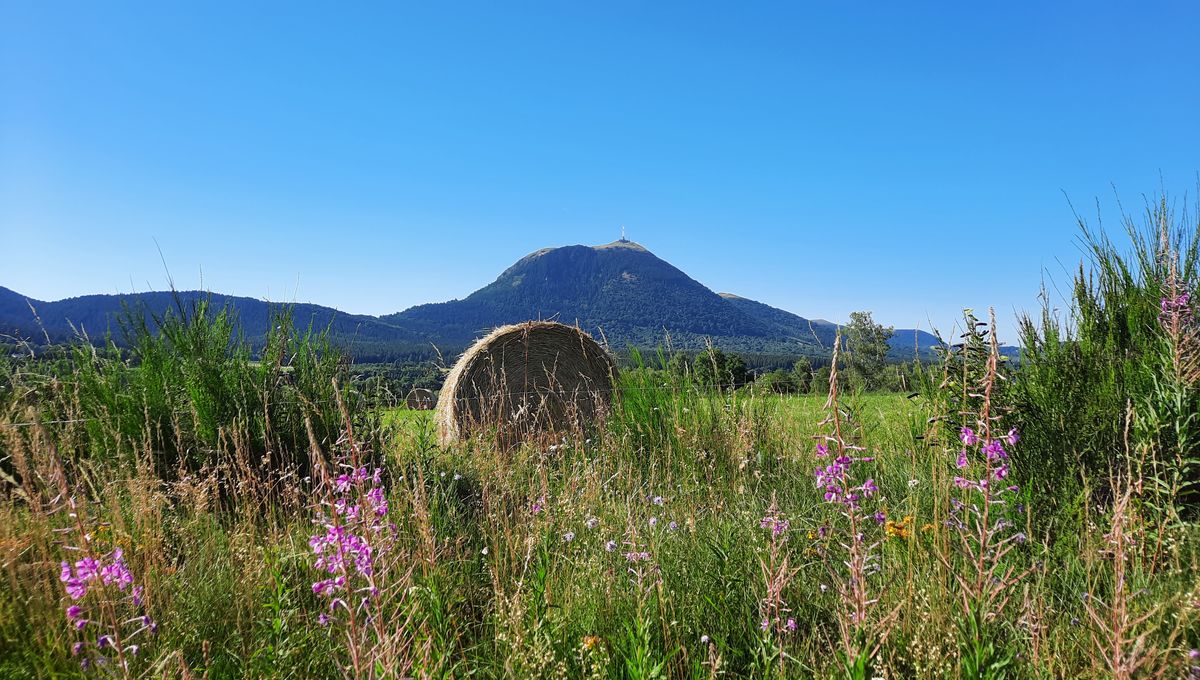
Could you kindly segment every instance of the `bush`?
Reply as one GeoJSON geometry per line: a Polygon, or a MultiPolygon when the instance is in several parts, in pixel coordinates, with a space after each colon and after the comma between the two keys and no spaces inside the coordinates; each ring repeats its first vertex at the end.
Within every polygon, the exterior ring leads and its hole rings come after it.
{"type": "Polygon", "coordinates": [[[1160,500],[1172,497],[1191,505],[1198,469],[1200,371],[1190,370],[1200,359],[1190,295],[1197,282],[1197,238],[1200,219],[1175,215],[1165,195],[1147,205],[1141,219],[1123,215],[1129,246],[1119,249],[1109,238],[1080,219],[1079,223],[1088,263],[1076,272],[1065,319],[1058,316],[1046,292],[1040,317],[1025,316],[1020,322],[1023,350],[1013,389],[1020,425],[1045,474],[1039,475],[1038,485],[1049,495],[1065,483],[1106,480],[1115,473],[1147,477],[1157,489],[1160,500]]]}

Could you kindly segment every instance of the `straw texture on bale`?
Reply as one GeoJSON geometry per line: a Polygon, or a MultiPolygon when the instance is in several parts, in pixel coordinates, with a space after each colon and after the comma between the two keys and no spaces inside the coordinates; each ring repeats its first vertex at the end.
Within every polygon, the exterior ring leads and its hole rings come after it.
{"type": "Polygon", "coordinates": [[[406,406],[411,410],[430,410],[434,408],[436,403],[436,397],[432,390],[424,388],[414,388],[408,394],[406,398],[406,406]]]}
{"type": "Polygon", "coordinates": [[[500,442],[511,445],[537,438],[550,432],[569,431],[602,421],[610,406],[617,367],[610,355],[586,333],[577,328],[558,323],[538,321],[500,327],[471,346],[453,367],[440,393],[436,416],[439,438],[444,443],[465,439],[477,432],[494,430],[500,442]]]}

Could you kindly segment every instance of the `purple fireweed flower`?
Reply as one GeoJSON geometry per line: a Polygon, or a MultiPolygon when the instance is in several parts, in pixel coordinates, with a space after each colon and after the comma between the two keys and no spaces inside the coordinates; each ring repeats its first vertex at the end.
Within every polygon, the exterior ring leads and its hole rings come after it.
{"type": "Polygon", "coordinates": [[[80,618],[82,612],[82,608],[77,605],[72,605],[66,608],[66,616],[69,621],[74,621],[80,618]]]}
{"type": "Polygon", "coordinates": [[[850,457],[840,456],[832,463],[823,467],[816,469],[814,473],[817,488],[823,487],[830,488],[836,484],[840,484],[843,478],[848,472],[851,461],[850,457]]]}
{"type": "Polygon", "coordinates": [[[327,596],[332,594],[337,588],[337,586],[334,579],[328,579],[312,583],[312,590],[314,594],[322,596],[327,596]]]}
{"type": "Polygon", "coordinates": [[[763,632],[764,631],[768,630],[770,624],[768,619],[764,618],[761,622],[760,624],[760,628],[763,632]]]}
{"type": "Polygon", "coordinates": [[[72,655],[78,656],[82,652],[84,648],[84,642],[75,642],[72,646],[72,655]]]}
{"type": "Polygon", "coordinates": [[[1015,446],[1018,442],[1020,438],[1019,431],[1015,428],[1011,428],[1007,434],[1004,438],[1010,446],[1015,446]]]}
{"type": "Polygon", "coordinates": [[[870,498],[874,493],[878,492],[878,487],[872,478],[868,478],[860,488],[864,498],[870,498]]]}
{"type": "Polygon", "coordinates": [[[532,514],[538,514],[544,509],[546,500],[544,496],[535,501],[531,507],[532,514]]]}
{"type": "Polygon", "coordinates": [[[329,616],[325,612],[321,612],[318,617],[318,621],[319,625],[324,626],[328,626],[331,620],[329,616]]]}
{"type": "Polygon", "coordinates": [[[1008,476],[1009,472],[1009,466],[1006,464],[1002,464],[993,471],[993,475],[994,479],[998,481],[1004,479],[1008,476]]]}
{"type": "Polygon", "coordinates": [[[969,463],[967,451],[966,449],[962,449],[958,455],[956,462],[956,466],[958,469],[962,469],[966,468],[969,463]]]}
{"type": "Polygon", "coordinates": [[[80,579],[72,577],[66,580],[65,588],[68,595],[75,600],[79,600],[86,596],[88,589],[86,583],[80,579]]]}
{"type": "Polygon", "coordinates": [[[99,574],[101,564],[95,559],[91,557],[87,557],[80,560],[75,563],[75,571],[77,578],[86,581],[94,580],[99,574]]]}
{"type": "Polygon", "coordinates": [[[824,444],[816,444],[816,457],[824,457],[828,456],[828,447],[824,444]]]}
{"type": "Polygon", "coordinates": [[[388,510],[388,503],[385,497],[382,487],[374,487],[367,492],[366,496],[373,510],[377,516],[381,517],[387,514],[388,510]]]}
{"type": "Polygon", "coordinates": [[[880,510],[875,513],[873,517],[877,524],[884,524],[886,521],[886,514],[880,510]]]}
{"type": "Polygon", "coordinates": [[[1009,457],[999,440],[991,440],[985,444],[982,450],[990,461],[1009,457]]]}
{"type": "Polygon", "coordinates": [[[790,632],[794,632],[797,628],[797,624],[793,618],[788,618],[786,623],[784,629],[790,632]]]}
{"type": "Polygon", "coordinates": [[[967,446],[974,446],[978,441],[978,437],[972,428],[968,427],[963,427],[960,432],[960,440],[967,446]]]}
{"type": "Polygon", "coordinates": [[[112,552],[112,562],[100,568],[101,581],[106,585],[116,584],[119,590],[123,590],[127,587],[132,584],[133,579],[132,575],[125,564],[123,558],[123,551],[119,548],[112,552]]]}
{"type": "Polygon", "coordinates": [[[1190,293],[1185,292],[1174,298],[1168,296],[1164,297],[1160,303],[1161,314],[1160,315],[1160,322],[1164,324],[1168,324],[1175,320],[1181,321],[1185,323],[1190,322],[1192,318],[1192,311],[1190,308],[1190,293]]]}

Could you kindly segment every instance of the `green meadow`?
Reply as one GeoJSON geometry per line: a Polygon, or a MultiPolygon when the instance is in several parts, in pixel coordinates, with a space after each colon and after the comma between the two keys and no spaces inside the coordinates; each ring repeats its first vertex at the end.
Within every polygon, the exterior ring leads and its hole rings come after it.
{"type": "Polygon", "coordinates": [[[668,369],[669,357],[633,357],[605,418],[516,447],[501,447],[487,430],[459,443],[439,445],[432,412],[410,411],[353,384],[350,361],[320,332],[294,333],[285,317],[260,348],[240,342],[228,311],[199,304],[184,316],[168,316],[125,347],[76,344],[54,359],[5,358],[0,396],[0,566],[0,676],[479,678],[959,678],[1196,677],[1200,672],[1200,531],[1197,527],[1200,341],[1190,299],[1197,278],[1194,223],[1172,221],[1153,204],[1126,245],[1095,239],[1074,288],[1069,320],[1048,311],[1025,320],[1019,361],[999,357],[985,312],[972,313],[939,360],[913,366],[914,389],[904,394],[858,393],[832,373],[828,395],[781,395],[753,386],[714,389],[668,369]]]}

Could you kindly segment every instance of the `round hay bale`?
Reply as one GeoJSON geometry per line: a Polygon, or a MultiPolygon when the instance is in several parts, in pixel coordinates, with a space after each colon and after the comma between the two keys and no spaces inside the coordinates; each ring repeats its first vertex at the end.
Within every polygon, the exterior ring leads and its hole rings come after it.
{"type": "Polygon", "coordinates": [[[430,410],[434,408],[436,404],[436,396],[432,390],[425,388],[415,388],[410,391],[406,397],[406,406],[411,410],[430,410]]]}
{"type": "Polygon", "coordinates": [[[617,369],[612,357],[586,333],[576,327],[552,322],[531,322],[499,327],[471,346],[459,359],[449,374],[439,396],[436,417],[440,442],[447,443],[467,438],[475,432],[495,430],[497,441],[503,445],[514,445],[553,432],[574,430],[603,420],[611,402],[617,369]]]}

